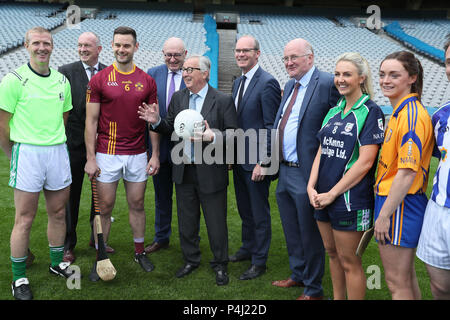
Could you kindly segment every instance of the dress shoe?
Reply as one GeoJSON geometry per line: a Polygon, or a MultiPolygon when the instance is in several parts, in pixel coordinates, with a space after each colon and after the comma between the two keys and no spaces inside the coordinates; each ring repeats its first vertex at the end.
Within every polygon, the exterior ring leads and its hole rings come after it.
{"type": "Polygon", "coordinates": [[[169,244],[168,242],[163,243],[153,242],[151,244],[146,246],[145,248],[145,252],[148,254],[155,252],[161,249],[168,248],[169,244]]]}
{"type": "Polygon", "coordinates": [[[187,263],[181,268],[177,271],[176,276],[177,278],[181,278],[189,274],[199,266],[187,263]]]}
{"type": "Polygon", "coordinates": [[[249,269],[244,272],[239,278],[241,280],[250,280],[258,277],[265,273],[266,269],[266,266],[264,265],[259,266],[255,265],[251,265],[249,269]]]}
{"type": "Polygon", "coordinates": [[[215,270],[216,274],[216,284],[220,286],[223,285],[227,285],[229,282],[229,278],[227,273],[224,268],[217,268],[219,269],[215,270]]]}
{"type": "MultiPolygon", "coordinates": [[[[108,254],[112,254],[115,253],[115,249],[114,249],[111,247],[107,245],[106,246],[106,251],[108,254]]],[[[95,248],[95,242],[91,241],[89,242],[89,246],[95,248]]]]}
{"type": "Polygon", "coordinates": [[[234,255],[229,256],[229,261],[232,262],[236,262],[248,260],[251,260],[251,255],[242,253],[242,252],[237,251],[234,255]]]}
{"type": "Polygon", "coordinates": [[[305,286],[303,282],[299,282],[295,281],[290,278],[289,278],[285,280],[272,281],[272,285],[279,287],[286,288],[297,286],[298,287],[303,287],[305,286]]]}
{"type": "Polygon", "coordinates": [[[76,260],[76,258],[72,250],[65,250],[64,253],[63,258],[63,262],[67,262],[71,264],[76,260]]]}
{"type": "Polygon", "coordinates": [[[302,294],[301,296],[296,299],[297,300],[323,300],[324,298],[323,296],[313,297],[308,295],[302,294]]]}

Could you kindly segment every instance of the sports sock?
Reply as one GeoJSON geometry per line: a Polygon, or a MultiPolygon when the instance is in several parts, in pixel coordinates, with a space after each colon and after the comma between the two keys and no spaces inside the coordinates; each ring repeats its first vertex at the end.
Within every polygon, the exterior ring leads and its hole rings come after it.
{"type": "Polygon", "coordinates": [[[140,254],[142,254],[144,251],[144,238],[134,238],[135,252],[135,253],[140,254]]]}
{"type": "Polygon", "coordinates": [[[50,252],[51,266],[54,267],[58,266],[62,261],[63,260],[64,250],[64,245],[60,246],[51,246],[49,245],[50,252]]]}
{"type": "Polygon", "coordinates": [[[19,258],[12,257],[10,257],[12,264],[13,281],[15,281],[21,278],[26,278],[26,264],[27,256],[19,258]]]}

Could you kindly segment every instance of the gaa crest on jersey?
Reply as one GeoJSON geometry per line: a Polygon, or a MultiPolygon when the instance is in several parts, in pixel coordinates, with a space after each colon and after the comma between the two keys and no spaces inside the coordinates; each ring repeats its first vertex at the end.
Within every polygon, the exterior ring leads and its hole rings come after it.
{"type": "Polygon", "coordinates": [[[353,136],[352,132],[351,132],[353,128],[354,124],[355,123],[346,123],[346,125],[344,129],[345,130],[341,132],[341,134],[353,136]]]}
{"type": "Polygon", "coordinates": [[[59,96],[60,101],[64,101],[64,94],[65,93],[61,92],[60,91],[59,96]]]}
{"type": "Polygon", "coordinates": [[[384,129],[383,120],[384,119],[380,118],[378,120],[378,125],[379,129],[383,131],[384,129]]]}

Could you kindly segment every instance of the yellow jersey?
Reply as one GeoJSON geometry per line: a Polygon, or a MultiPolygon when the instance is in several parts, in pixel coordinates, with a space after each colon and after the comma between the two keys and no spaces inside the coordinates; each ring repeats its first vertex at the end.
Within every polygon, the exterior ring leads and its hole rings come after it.
{"type": "Polygon", "coordinates": [[[379,157],[375,187],[376,194],[382,196],[387,196],[390,190],[393,181],[399,169],[408,168],[418,172],[407,194],[425,193],[427,188],[430,162],[434,146],[433,126],[428,112],[418,99],[418,94],[413,93],[408,95],[401,99],[394,108],[386,129],[384,142],[379,157]]]}

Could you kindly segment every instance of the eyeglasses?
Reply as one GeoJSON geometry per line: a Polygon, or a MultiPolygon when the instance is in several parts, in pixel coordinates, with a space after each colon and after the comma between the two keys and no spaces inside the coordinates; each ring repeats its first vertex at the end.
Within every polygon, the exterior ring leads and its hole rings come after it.
{"type": "Polygon", "coordinates": [[[257,49],[255,48],[246,48],[244,49],[234,49],[234,51],[236,54],[245,53],[245,54],[250,53],[248,52],[255,50],[253,51],[257,51],[257,49]]]}
{"type": "Polygon", "coordinates": [[[179,58],[184,54],[180,53],[173,53],[175,54],[169,53],[164,53],[164,55],[166,58],[170,58],[169,59],[173,57],[174,58],[179,58]]]}
{"type": "Polygon", "coordinates": [[[287,56],[282,58],[282,62],[284,63],[288,63],[290,61],[294,62],[297,61],[298,58],[310,55],[310,53],[307,54],[299,55],[288,56],[290,57],[287,56]]]}
{"type": "Polygon", "coordinates": [[[185,67],[181,68],[182,71],[187,73],[190,74],[195,70],[202,70],[199,68],[192,67],[184,68],[185,67]]]}

